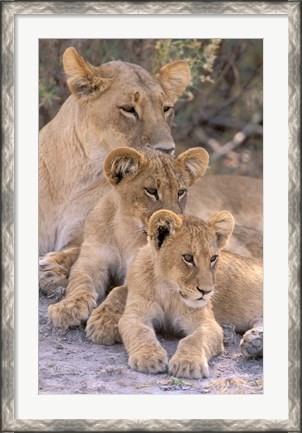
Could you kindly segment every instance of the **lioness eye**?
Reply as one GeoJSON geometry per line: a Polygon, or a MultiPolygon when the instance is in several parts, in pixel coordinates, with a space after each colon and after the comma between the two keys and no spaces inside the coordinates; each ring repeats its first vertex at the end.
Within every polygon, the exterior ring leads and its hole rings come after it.
{"type": "Polygon", "coordinates": [[[186,194],[187,193],[187,189],[180,189],[178,192],[178,197],[179,199],[183,198],[186,194]]]}
{"type": "Polygon", "coordinates": [[[194,259],[192,255],[190,254],[185,254],[181,257],[183,257],[184,262],[190,265],[194,265],[194,259]]]}
{"type": "Polygon", "coordinates": [[[134,107],[132,106],[123,106],[119,108],[125,113],[128,113],[135,116],[137,119],[138,117],[138,115],[134,107]]]}
{"type": "Polygon", "coordinates": [[[151,197],[156,199],[157,200],[159,199],[158,194],[158,192],[156,188],[144,188],[147,195],[151,197]]]}
{"type": "Polygon", "coordinates": [[[171,110],[173,110],[173,107],[171,106],[165,106],[163,109],[164,112],[166,113],[170,111],[171,110]]]}
{"type": "Polygon", "coordinates": [[[218,255],[213,255],[210,259],[210,264],[213,265],[215,264],[218,258],[218,255]]]}

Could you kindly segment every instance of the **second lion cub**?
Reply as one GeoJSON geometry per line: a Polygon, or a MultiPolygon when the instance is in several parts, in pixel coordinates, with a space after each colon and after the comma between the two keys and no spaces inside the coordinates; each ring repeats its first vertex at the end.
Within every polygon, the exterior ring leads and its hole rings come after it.
{"type": "MultiPolygon", "coordinates": [[[[150,216],[156,211],[163,208],[182,213],[185,206],[187,191],[206,171],[208,164],[208,154],[204,149],[198,148],[189,149],[181,154],[175,159],[161,152],[149,149],[139,152],[133,149],[125,147],[115,149],[108,154],[104,163],[104,172],[109,184],[107,190],[87,218],[85,224],[84,239],[79,256],[70,273],[65,298],[56,304],[50,305],[48,311],[49,317],[54,325],[65,329],[79,325],[88,319],[92,311],[96,306],[98,298],[103,299],[107,291],[111,286],[123,283],[129,263],[140,247],[146,244],[147,238],[147,233],[146,229],[150,216]]],[[[91,339],[96,340],[101,331],[94,320],[87,323],[87,333],[91,339]]],[[[95,309],[94,319],[99,310],[95,309]]]]}
{"type": "Polygon", "coordinates": [[[147,373],[156,373],[165,371],[168,364],[167,354],[156,338],[154,327],[173,330],[186,336],[181,339],[176,352],[169,362],[169,372],[175,376],[189,378],[200,378],[208,376],[208,361],[223,350],[223,330],[215,320],[210,299],[215,286],[217,261],[220,251],[226,244],[233,231],[234,223],[232,215],[225,211],[219,212],[210,218],[207,223],[196,217],[190,216],[179,216],[170,210],[159,210],[151,216],[148,227],[148,244],[140,250],[128,269],[127,278],[128,294],[125,312],[120,319],[118,327],[129,357],[129,364],[132,369],[147,373]]]}

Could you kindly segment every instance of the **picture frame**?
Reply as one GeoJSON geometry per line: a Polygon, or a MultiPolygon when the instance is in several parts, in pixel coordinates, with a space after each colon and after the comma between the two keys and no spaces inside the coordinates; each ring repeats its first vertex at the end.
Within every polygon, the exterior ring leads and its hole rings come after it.
{"type": "Polygon", "coordinates": [[[300,423],[301,397],[299,378],[301,373],[299,362],[300,316],[299,304],[300,294],[298,273],[300,265],[300,150],[299,144],[300,126],[300,3],[292,1],[288,2],[246,2],[242,3],[233,1],[217,3],[205,2],[85,2],[28,2],[1,2],[2,34],[2,185],[2,258],[3,267],[2,280],[2,343],[1,347],[2,379],[1,399],[2,411],[1,431],[98,431],[127,431],[131,430],[150,431],[230,431],[243,430],[264,431],[268,430],[289,431],[298,431],[300,423]],[[288,19],[288,75],[289,79],[288,96],[290,102],[288,108],[288,189],[288,276],[288,351],[288,419],[241,419],[240,414],[237,419],[150,419],[48,419],[36,417],[32,419],[21,419],[16,417],[16,380],[15,361],[16,323],[18,315],[15,309],[15,281],[18,271],[16,264],[15,237],[14,223],[16,215],[14,211],[15,203],[14,189],[15,179],[18,174],[18,166],[14,166],[14,141],[18,132],[15,128],[15,113],[17,108],[14,104],[14,95],[18,90],[14,82],[16,38],[15,16],[34,14],[42,15],[51,14],[62,15],[66,14],[137,15],[201,15],[205,14],[238,15],[270,15],[275,16],[286,15],[288,19]]]}

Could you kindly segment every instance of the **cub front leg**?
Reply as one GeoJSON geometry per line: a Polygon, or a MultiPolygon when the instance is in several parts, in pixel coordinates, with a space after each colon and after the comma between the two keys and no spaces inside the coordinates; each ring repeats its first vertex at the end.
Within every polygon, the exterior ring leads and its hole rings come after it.
{"type": "Polygon", "coordinates": [[[39,258],[39,286],[42,292],[49,296],[56,295],[62,295],[67,287],[69,275],[71,268],[79,256],[80,251],[80,247],[72,247],[60,251],[50,252],[39,258]]]}
{"type": "Polygon", "coordinates": [[[66,296],[63,300],[56,304],[50,305],[48,309],[48,314],[49,318],[54,325],[61,328],[66,329],[77,326],[86,321],[90,315],[91,311],[96,307],[96,303],[98,296],[104,296],[108,281],[108,273],[109,267],[112,263],[114,257],[110,252],[108,248],[102,247],[98,244],[89,242],[89,244],[83,244],[81,250],[79,258],[72,268],[69,279],[68,285],[66,289],[66,296]]]}
{"type": "Polygon", "coordinates": [[[118,328],[129,357],[128,359],[128,363],[131,368],[137,371],[145,373],[152,373],[154,374],[166,371],[168,362],[167,353],[159,343],[156,337],[153,327],[144,314],[145,309],[137,304],[128,304],[126,309],[119,322],[118,328]]]}
{"type": "Polygon", "coordinates": [[[176,377],[200,379],[209,376],[209,372],[208,361],[214,356],[222,352],[223,350],[223,331],[216,321],[213,319],[210,324],[208,322],[205,327],[204,324],[200,324],[194,332],[181,340],[179,344],[176,352],[169,362],[169,373],[176,377]]]}
{"type": "Polygon", "coordinates": [[[127,286],[123,285],[115,288],[111,291],[107,297],[98,307],[93,310],[89,319],[87,322],[86,331],[86,336],[95,343],[106,345],[111,345],[117,342],[122,342],[122,340],[118,328],[118,323],[125,309],[128,290],[127,286]]]}

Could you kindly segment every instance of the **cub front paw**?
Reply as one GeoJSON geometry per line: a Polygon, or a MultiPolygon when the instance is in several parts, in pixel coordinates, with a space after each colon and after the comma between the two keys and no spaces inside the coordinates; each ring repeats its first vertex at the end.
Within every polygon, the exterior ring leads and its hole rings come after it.
{"type": "Polygon", "coordinates": [[[52,252],[47,254],[39,259],[39,286],[42,292],[49,296],[56,295],[62,296],[68,283],[69,272],[69,268],[65,266],[62,254],[65,253],[56,252],[52,252]]]}
{"type": "Polygon", "coordinates": [[[263,328],[261,327],[255,327],[257,328],[253,328],[245,333],[241,341],[240,342],[240,347],[241,351],[244,356],[249,358],[254,357],[262,357],[263,355],[263,328]]]}
{"type": "Polygon", "coordinates": [[[136,353],[129,356],[129,360],[128,362],[130,367],[134,370],[145,373],[150,373],[154,374],[163,372],[167,371],[168,364],[168,360],[166,352],[162,348],[162,350],[152,348],[148,348],[144,353],[136,353]]]}
{"type": "Polygon", "coordinates": [[[171,359],[169,363],[169,373],[174,376],[177,377],[193,379],[200,379],[204,377],[209,377],[209,369],[207,361],[204,356],[190,356],[178,354],[175,354],[171,359]]]}
{"type": "Polygon", "coordinates": [[[66,298],[56,304],[50,305],[48,308],[48,316],[53,325],[60,328],[65,329],[81,325],[81,323],[87,320],[93,307],[95,307],[95,301],[86,299],[78,298],[66,298]]]}
{"type": "Polygon", "coordinates": [[[117,342],[122,342],[118,328],[118,322],[122,314],[112,312],[114,311],[106,305],[106,301],[93,311],[87,323],[86,330],[86,334],[87,338],[98,344],[108,345],[112,345],[117,342]]]}

